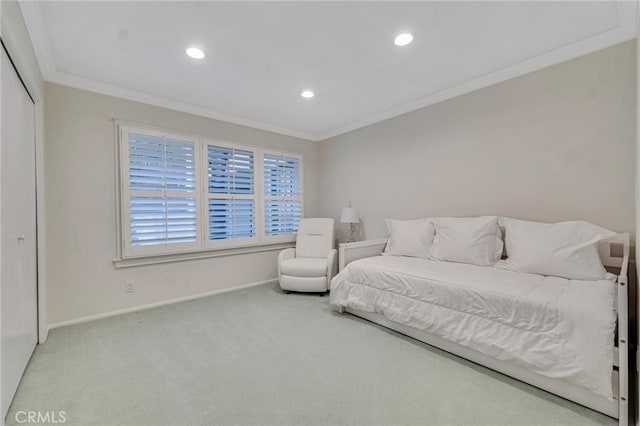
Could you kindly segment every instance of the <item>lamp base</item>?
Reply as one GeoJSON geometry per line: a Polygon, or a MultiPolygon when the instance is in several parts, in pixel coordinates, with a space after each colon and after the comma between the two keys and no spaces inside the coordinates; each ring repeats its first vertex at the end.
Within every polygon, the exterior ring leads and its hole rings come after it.
{"type": "Polygon", "coordinates": [[[349,238],[347,242],[354,242],[356,241],[355,236],[356,238],[355,228],[355,224],[351,223],[350,226],[349,238]]]}

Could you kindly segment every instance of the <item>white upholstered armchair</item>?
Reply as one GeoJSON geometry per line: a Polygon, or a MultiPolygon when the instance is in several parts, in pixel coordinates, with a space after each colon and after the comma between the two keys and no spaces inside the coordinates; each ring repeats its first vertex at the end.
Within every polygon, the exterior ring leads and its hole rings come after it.
{"type": "Polygon", "coordinates": [[[334,220],[330,218],[309,218],[300,220],[296,242],[296,248],[285,249],[278,254],[278,275],[280,286],[286,293],[290,291],[305,292],[325,292],[329,289],[330,283],[337,270],[337,252],[334,248],[334,220]]]}

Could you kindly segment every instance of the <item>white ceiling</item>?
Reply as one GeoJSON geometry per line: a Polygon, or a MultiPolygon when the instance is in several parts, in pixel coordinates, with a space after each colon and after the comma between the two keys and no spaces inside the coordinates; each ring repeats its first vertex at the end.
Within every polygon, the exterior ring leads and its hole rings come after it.
{"type": "Polygon", "coordinates": [[[22,2],[21,6],[45,79],[49,81],[314,140],[320,140],[636,37],[636,2],[582,2],[22,2]],[[393,45],[395,35],[405,30],[414,33],[414,43],[402,48],[393,45]],[[207,56],[200,62],[185,56],[187,45],[201,45],[207,56]],[[311,100],[300,98],[300,91],[310,87],[317,95],[311,100]]]}

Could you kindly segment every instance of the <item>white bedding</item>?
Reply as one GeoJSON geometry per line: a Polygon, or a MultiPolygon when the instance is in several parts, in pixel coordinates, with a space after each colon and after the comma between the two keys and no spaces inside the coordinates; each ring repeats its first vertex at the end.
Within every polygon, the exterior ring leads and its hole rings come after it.
{"type": "Polygon", "coordinates": [[[583,281],[514,272],[497,268],[396,256],[379,256],[353,261],[331,281],[331,303],[368,312],[381,313],[392,321],[426,331],[495,358],[527,369],[544,376],[564,380],[588,389],[611,400],[615,320],[615,283],[611,281],[583,281]]]}

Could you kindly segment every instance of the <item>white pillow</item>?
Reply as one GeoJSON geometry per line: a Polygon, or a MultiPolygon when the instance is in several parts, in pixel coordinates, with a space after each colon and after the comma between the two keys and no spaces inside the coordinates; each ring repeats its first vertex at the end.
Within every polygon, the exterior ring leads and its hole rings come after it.
{"type": "Polygon", "coordinates": [[[428,219],[406,220],[397,220],[387,219],[386,221],[390,237],[389,238],[383,254],[390,255],[417,257],[426,259],[430,257],[430,250],[434,235],[434,228],[432,223],[428,219]]]}
{"type": "Polygon", "coordinates": [[[597,245],[600,241],[613,237],[615,233],[583,221],[574,221],[551,224],[506,218],[499,218],[499,224],[505,228],[505,240],[508,259],[499,262],[496,266],[500,268],[518,272],[523,272],[549,276],[555,276],[580,280],[596,280],[607,279],[608,275],[602,264],[598,251],[597,245]]]}
{"type": "Polygon", "coordinates": [[[454,218],[439,218],[433,219],[436,230],[436,234],[431,249],[431,254],[434,259],[485,266],[493,265],[502,257],[503,243],[497,217],[484,217],[454,218]]]}

